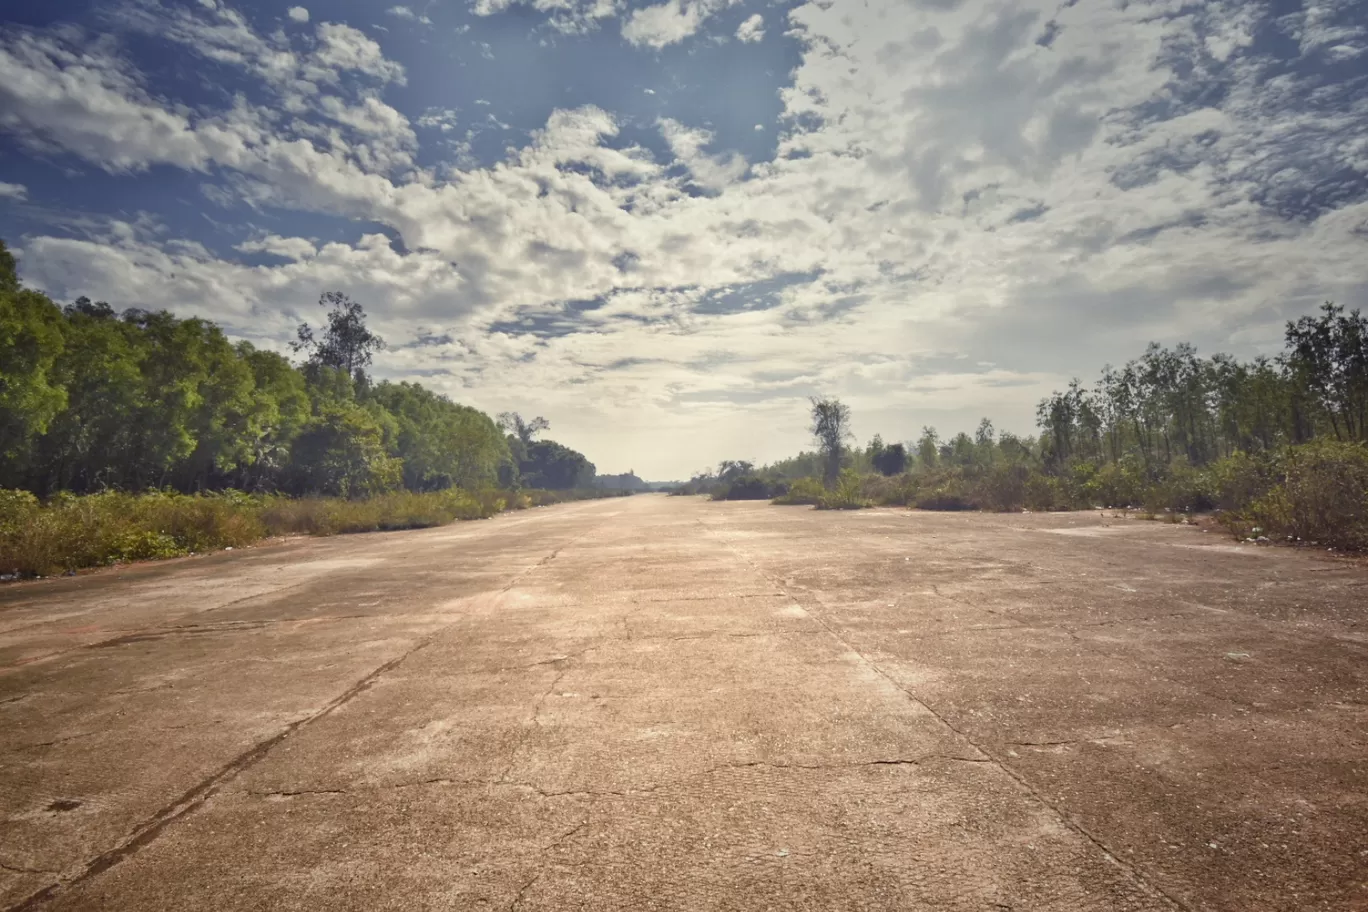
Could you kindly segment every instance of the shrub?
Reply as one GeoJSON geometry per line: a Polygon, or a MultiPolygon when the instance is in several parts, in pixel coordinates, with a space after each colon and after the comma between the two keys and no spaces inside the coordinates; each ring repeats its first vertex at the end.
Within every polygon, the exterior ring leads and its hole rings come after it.
{"type": "Polygon", "coordinates": [[[874,503],[882,505],[907,506],[911,504],[917,492],[917,482],[915,476],[905,474],[889,477],[879,474],[871,474],[863,477],[862,494],[874,503]]]}
{"type": "Polygon", "coordinates": [[[835,485],[825,492],[817,504],[817,509],[832,510],[863,509],[873,505],[862,493],[862,479],[858,472],[848,468],[841,471],[835,485]]]}
{"type": "Polygon", "coordinates": [[[787,491],[787,486],[782,483],[769,483],[755,475],[747,475],[736,479],[714,491],[710,498],[714,500],[765,500],[780,496],[787,491]]]}
{"type": "Polygon", "coordinates": [[[1036,473],[1032,473],[1025,483],[1023,492],[1025,508],[1035,511],[1048,511],[1069,509],[1070,505],[1059,480],[1051,476],[1036,473]]]}
{"type": "Polygon", "coordinates": [[[190,495],[156,491],[137,495],[112,491],[83,496],[61,493],[44,503],[25,491],[0,490],[0,575],[41,576],[123,561],[165,558],[253,543],[267,536],[294,534],[322,535],[429,527],[461,520],[487,518],[511,507],[615,495],[599,491],[567,492],[526,491],[515,495],[493,489],[474,491],[452,488],[428,493],[397,491],[358,500],[316,497],[295,499],[276,495],[250,495],[235,491],[190,495]]]}
{"type": "Polygon", "coordinates": [[[1268,494],[1278,484],[1279,470],[1278,459],[1269,456],[1255,457],[1241,451],[1211,464],[1206,470],[1208,478],[1208,490],[1217,507],[1222,510],[1239,510],[1247,507],[1268,494]]]}
{"type": "Polygon", "coordinates": [[[1026,487],[1030,472],[1027,466],[1002,462],[991,466],[985,474],[980,484],[980,498],[984,508],[999,512],[1013,512],[1021,510],[1026,502],[1026,487]]]}
{"type": "Polygon", "coordinates": [[[1143,502],[1148,484],[1143,465],[1134,459],[1126,459],[1119,462],[1106,464],[1099,468],[1090,480],[1089,486],[1082,493],[1083,506],[1099,506],[1113,508],[1126,508],[1143,502]]]}
{"type": "Polygon", "coordinates": [[[1144,506],[1149,512],[1156,513],[1162,512],[1185,513],[1212,509],[1216,504],[1216,497],[1213,492],[1209,475],[1184,464],[1178,464],[1173,467],[1167,477],[1151,486],[1144,499],[1144,506]]]}
{"type": "Polygon", "coordinates": [[[1312,542],[1349,550],[1368,550],[1368,446],[1332,441],[1318,441],[1288,450],[1282,457],[1283,473],[1282,481],[1233,519],[1278,536],[1312,542]]]}
{"type": "Polygon", "coordinates": [[[819,479],[809,477],[796,480],[789,486],[787,491],[773,499],[773,503],[784,505],[818,505],[827,492],[819,479]]]}

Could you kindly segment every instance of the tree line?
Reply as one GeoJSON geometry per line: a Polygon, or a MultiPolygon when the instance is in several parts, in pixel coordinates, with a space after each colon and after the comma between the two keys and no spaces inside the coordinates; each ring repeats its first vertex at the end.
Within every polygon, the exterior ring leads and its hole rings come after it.
{"type": "Polygon", "coordinates": [[[357,498],[402,489],[418,492],[489,487],[567,489],[592,485],[596,467],[581,454],[552,440],[538,439],[550,423],[505,412],[498,421],[414,383],[374,382],[367,370],[385,342],[368,328],[363,307],[340,292],[323,293],[324,324],[300,326],[292,348],[298,363],[244,341],[233,343],[214,322],[133,308],[117,312],[107,303],[81,298],[64,307],[19,282],[13,257],[0,241],[0,488],[27,490],[43,498],[65,491],[172,489],[183,492],[234,490],[357,498]]]}
{"type": "Polygon", "coordinates": [[[1216,508],[1259,512],[1262,517],[1310,506],[1310,491],[1337,492],[1318,509],[1322,516],[1363,513],[1361,520],[1343,519],[1368,531],[1368,484],[1358,481],[1368,469],[1368,318],[1328,302],[1317,313],[1286,323],[1282,353],[1245,362],[1221,353],[1205,359],[1188,343],[1169,348],[1151,344],[1142,355],[1119,368],[1107,366],[1090,387],[1078,379],[1038,403],[1036,436],[1000,432],[985,417],[974,432],[944,437],[933,427],[923,427],[919,436],[888,445],[877,435],[864,447],[853,445],[850,408],[835,399],[812,399],[809,415],[814,449],[764,466],[731,459],[697,474],[680,491],[731,499],[783,498],[787,502],[900,503],[936,509],[1066,509],[1135,506],[1173,514],[1216,508]],[[1293,475],[1315,479],[1275,510],[1270,500],[1293,475]]]}

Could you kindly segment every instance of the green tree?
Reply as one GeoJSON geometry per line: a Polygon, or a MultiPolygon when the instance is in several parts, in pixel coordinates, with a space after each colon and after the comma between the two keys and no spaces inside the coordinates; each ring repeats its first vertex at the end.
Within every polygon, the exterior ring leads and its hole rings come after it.
{"type": "Polygon", "coordinates": [[[823,399],[812,396],[809,429],[822,454],[824,483],[829,487],[836,482],[840,473],[846,440],[853,436],[850,429],[851,412],[848,406],[836,399],[823,399]]]}
{"type": "Polygon", "coordinates": [[[1322,306],[1320,317],[1304,317],[1294,323],[1289,321],[1286,329],[1287,363],[1296,384],[1306,392],[1318,418],[1328,423],[1336,439],[1354,442],[1368,441],[1368,321],[1357,309],[1346,315],[1343,307],[1328,302],[1322,306]]]}
{"type": "Polygon", "coordinates": [[[907,470],[909,461],[907,450],[901,442],[879,448],[872,457],[872,462],[875,468],[882,474],[886,476],[892,476],[901,474],[907,470]]]}
{"type": "Polygon", "coordinates": [[[299,324],[296,341],[291,343],[292,351],[306,354],[306,364],[312,367],[324,367],[340,371],[360,385],[367,381],[366,369],[372,362],[374,353],[385,349],[385,341],[367,328],[364,307],[341,292],[331,291],[321,294],[319,305],[328,309],[327,322],[318,335],[308,323],[299,324]]]}
{"type": "Polygon", "coordinates": [[[366,497],[397,488],[401,482],[401,461],[389,456],[384,445],[383,430],[370,413],[358,406],[327,406],[322,413],[309,421],[293,443],[291,450],[292,485],[296,493],[356,498],[366,497]]]}
{"type": "Polygon", "coordinates": [[[578,452],[553,441],[542,440],[532,442],[527,448],[527,458],[521,467],[522,480],[528,487],[560,490],[592,486],[596,467],[578,452]]]}
{"type": "Polygon", "coordinates": [[[39,293],[19,288],[15,274],[13,258],[0,242],[0,473],[6,480],[0,484],[10,486],[25,463],[34,439],[46,432],[52,419],[67,406],[66,391],[53,378],[54,365],[64,348],[61,312],[49,299],[39,293]]]}

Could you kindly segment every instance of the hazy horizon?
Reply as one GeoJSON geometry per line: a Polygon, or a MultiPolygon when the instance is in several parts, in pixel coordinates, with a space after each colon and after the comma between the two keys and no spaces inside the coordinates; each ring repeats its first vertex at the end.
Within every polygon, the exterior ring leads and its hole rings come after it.
{"type": "Polygon", "coordinates": [[[377,377],[416,381],[481,410],[546,416],[551,437],[581,451],[604,473],[674,481],[725,458],[771,462],[808,447],[807,397],[838,396],[852,407],[857,438],[912,439],[928,424],[950,435],[989,417],[999,429],[1033,434],[1035,402],[1052,390],[1139,355],[1150,340],[1248,356],[1281,350],[1283,323],[1331,300],[1355,308],[1368,302],[1368,15],[1351,1],[1178,4],[1170,2],[812,2],[478,0],[468,3],[64,2],[6,8],[0,33],[0,235],[15,251],[22,279],[64,303],[78,297],[216,319],[232,336],[282,352],[300,321],[319,321],[318,294],[339,289],[363,304],[390,348],[375,359],[377,377]]]}

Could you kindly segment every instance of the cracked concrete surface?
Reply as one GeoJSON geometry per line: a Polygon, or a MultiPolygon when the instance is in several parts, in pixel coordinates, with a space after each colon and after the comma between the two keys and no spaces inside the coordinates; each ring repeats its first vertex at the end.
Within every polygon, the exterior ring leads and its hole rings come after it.
{"type": "Polygon", "coordinates": [[[1306,553],[1241,546],[1188,529],[1087,515],[993,516],[871,511],[851,514],[645,496],[538,510],[435,530],[305,541],[0,589],[0,909],[632,909],[1297,910],[1368,908],[1368,628],[1368,571],[1306,553]]]}

